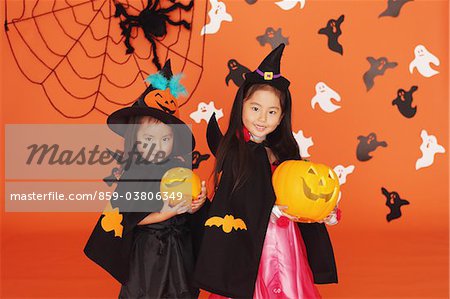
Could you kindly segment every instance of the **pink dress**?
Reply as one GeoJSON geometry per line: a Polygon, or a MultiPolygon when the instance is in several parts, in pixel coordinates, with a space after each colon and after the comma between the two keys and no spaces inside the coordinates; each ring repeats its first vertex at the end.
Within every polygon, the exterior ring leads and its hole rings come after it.
{"type": "MultiPolygon", "coordinates": [[[[278,218],[273,214],[271,214],[264,243],[257,277],[255,286],[254,299],[291,299],[299,299],[322,298],[314,284],[312,272],[308,263],[305,245],[302,238],[300,231],[296,223],[290,220],[277,222],[278,218]]],[[[220,299],[226,298],[219,295],[211,294],[208,299],[220,299]]],[[[272,164],[272,173],[276,167],[272,164]]]]}
{"type": "Polygon", "coordinates": [[[272,215],[268,227],[264,244],[257,278],[255,288],[254,298],[260,299],[271,298],[320,298],[320,294],[314,284],[313,280],[313,276],[308,263],[306,253],[306,249],[298,227],[296,223],[289,221],[287,227],[281,227],[276,224],[276,216],[272,215]]]}

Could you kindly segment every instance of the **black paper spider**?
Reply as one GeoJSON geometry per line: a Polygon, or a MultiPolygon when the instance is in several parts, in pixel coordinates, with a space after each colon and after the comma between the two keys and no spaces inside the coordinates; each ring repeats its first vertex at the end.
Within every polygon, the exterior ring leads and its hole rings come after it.
{"type": "Polygon", "coordinates": [[[172,0],[169,0],[174,4],[167,8],[163,8],[157,9],[160,0],[154,0],[152,5],[152,0],[148,0],[147,6],[140,12],[138,16],[129,15],[121,3],[115,3],[116,11],[114,16],[117,17],[124,16],[125,20],[120,20],[120,26],[122,30],[122,35],[125,36],[125,44],[127,48],[126,53],[130,54],[134,52],[134,48],[130,43],[130,38],[133,27],[143,28],[142,29],[146,38],[152,45],[153,61],[158,70],[161,70],[161,66],[156,51],[156,43],[154,39],[164,37],[167,33],[167,26],[166,22],[174,26],[183,26],[189,30],[191,26],[186,20],[176,21],[171,20],[167,14],[172,11],[178,8],[188,11],[193,7],[193,0],[188,5],[184,5],[180,3],[174,3],[176,1],[172,0]]]}

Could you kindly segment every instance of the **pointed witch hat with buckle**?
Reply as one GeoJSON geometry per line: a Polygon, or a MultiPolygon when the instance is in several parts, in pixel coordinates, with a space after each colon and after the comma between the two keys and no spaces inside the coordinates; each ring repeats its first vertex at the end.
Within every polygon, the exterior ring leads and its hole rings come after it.
{"type": "Polygon", "coordinates": [[[284,48],[285,48],[285,44],[282,43],[268,54],[256,70],[250,73],[246,74],[246,79],[243,85],[262,84],[268,84],[273,86],[282,91],[284,91],[290,86],[290,81],[283,77],[280,71],[280,63],[284,48]]]}

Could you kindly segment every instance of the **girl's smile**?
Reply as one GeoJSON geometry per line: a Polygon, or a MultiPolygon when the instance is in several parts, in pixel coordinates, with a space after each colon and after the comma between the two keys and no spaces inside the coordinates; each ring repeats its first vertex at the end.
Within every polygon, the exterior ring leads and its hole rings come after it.
{"type": "Polygon", "coordinates": [[[264,131],[266,127],[264,126],[255,125],[255,126],[257,130],[262,132],[263,131],[264,131]]]}

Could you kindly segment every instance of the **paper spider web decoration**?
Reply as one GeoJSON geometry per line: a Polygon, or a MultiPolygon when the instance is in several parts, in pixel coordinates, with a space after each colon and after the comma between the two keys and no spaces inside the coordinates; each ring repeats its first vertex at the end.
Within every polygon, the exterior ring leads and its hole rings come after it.
{"type": "MultiPolygon", "coordinates": [[[[5,0],[5,30],[10,48],[17,65],[23,74],[29,81],[41,85],[52,107],[67,118],[81,118],[94,111],[107,115],[121,107],[131,105],[145,89],[147,84],[144,80],[149,74],[158,71],[152,61],[151,43],[145,38],[142,28],[133,28],[131,42],[136,52],[126,55],[125,37],[121,35],[120,18],[114,16],[116,9],[114,0],[5,0]]],[[[191,24],[191,30],[167,24],[167,35],[160,39],[156,39],[157,51],[161,64],[170,57],[172,64],[173,73],[183,72],[185,76],[182,81],[189,93],[189,97],[179,99],[180,107],[188,102],[198,86],[203,70],[204,37],[194,33],[206,23],[207,5],[206,1],[196,1],[190,12],[177,9],[168,14],[173,21],[185,20],[191,24]]],[[[128,1],[120,0],[130,15],[137,15],[147,6],[147,0],[128,1]]],[[[169,0],[159,2],[159,7],[167,8],[175,3],[169,0]]]]}

